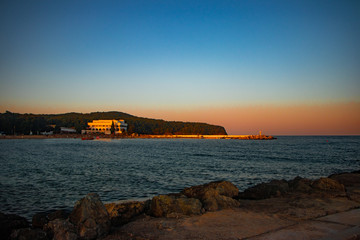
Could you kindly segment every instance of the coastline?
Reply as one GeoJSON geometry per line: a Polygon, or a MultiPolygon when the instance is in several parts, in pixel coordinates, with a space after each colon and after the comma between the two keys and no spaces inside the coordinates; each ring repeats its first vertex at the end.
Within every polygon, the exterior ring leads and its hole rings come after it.
{"type": "Polygon", "coordinates": [[[44,139],[67,138],[73,138],[78,139],[90,137],[97,139],[124,139],[124,138],[128,139],[132,138],[141,139],[227,139],[250,140],[272,140],[276,139],[275,137],[266,135],[147,135],[143,134],[143,135],[139,134],[127,135],[94,135],[72,134],[56,134],[52,135],[6,135],[0,136],[0,139],[44,139]]]}
{"type": "MultiPolygon", "coordinates": [[[[76,203],[71,213],[60,211],[35,214],[31,225],[19,216],[15,220],[22,223],[18,227],[6,230],[15,240],[28,234],[45,236],[47,238],[32,238],[37,239],[63,239],[115,239],[252,239],[286,239],[286,235],[292,239],[317,239],[326,238],[338,234],[341,238],[335,239],[360,239],[360,171],[345,173],[340,173],[313,180],[297,177],[292,180],[274,180],[251,187],[241,193],[231,182],[221,181],[185,188],[182,192],[155,196],[151,200],[143,201],[118,202],[103,204],[97,194],[89,194],[76,203]],[[65,234],[72,238],[64,238],[65,234]],[[89,226],[89,220],[94,222],[89,226]]],[[[1,221],[3,228],[11,225],[9,215],[1,214],[1,221]]]]}

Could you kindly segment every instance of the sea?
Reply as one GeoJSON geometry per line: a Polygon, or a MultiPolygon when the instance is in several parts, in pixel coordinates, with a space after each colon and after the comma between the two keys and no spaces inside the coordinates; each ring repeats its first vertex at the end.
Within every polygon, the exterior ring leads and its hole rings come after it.
{"type": "Polygon", "coordinates": [[[251,186],[274,179],[292,179],[297,176],[313,179],[336,173],[360,170],[360,136],[278,136],[276,140],[175,139],[114,139],[85,141],[78,139],[12,139],[0,140],[0,211],[7,213],[14,213],[30,219],[35,213],[57,209],[72,209],[76,201],[91,192],[98,193],[104,203],[126,200],[145,200],[157,195],[178,192],[187,187],[219,180],[231,181],[242,191],[251,186]]]}

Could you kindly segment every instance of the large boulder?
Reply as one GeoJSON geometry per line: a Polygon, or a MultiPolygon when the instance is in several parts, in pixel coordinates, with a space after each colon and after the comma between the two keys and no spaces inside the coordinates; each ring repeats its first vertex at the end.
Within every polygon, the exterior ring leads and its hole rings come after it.
{"type": "Polygon", "coordinates": [[[265,199],[273,197],[279,197],[285,194],[289,191],[289,185],[287,181],[283,180],[273,180],[267,183],[262,183],[249,188],[239,195],[239,198],[244,199],[251,199],[256,200],[265,199]]]}
{"type": "Polygon", "coordinates": [[[115,226],[119,226],[127,223],[131,221],[131,219],[140,215],[145,212],[147,202],[132,201],[130,202],[105,204],[108,213],[111,220],[111,224],[115,226]]]}
{"type": "Polygon", "coordinates": [[[110,229],[111,225],[110,219],[107,211],[105,207],[101,201],[99,195],[95,193],[89,193],[75,204],[74,208],[69,217],[71,223],[73,223],[77,228],[78,235],[83,239],[89,240],[94,239],[107,235],[110,229]]]}
{"type": "Polygon", "coordinates": [[[329,176],[329,178],[335,180],[344,185],[346,189],[346,193],[349,199],[359,202],[360,202],[360,171],[354,171],[356,172],[346,173],[334,174],[329,176]]]}
{"type": "Polygon", "coordinates": [[[183,215],[197,215],[201,214],[202,204],[198,199],[192,198],[187,198],[186,196],[178,194],[170,194],[168,195],[162,195],[156,196],[152,199],[149,213],[153,216],[158,217],[175,217],[183,215]]]}
{"type": "Polygon", "coordinates": [[[203,205],[203,208],[208,211],[214,211],[228,208],[237,207],[241,204],[236,200],[232,198],[237,197],[239,192],[238,188],[230,182],[226,181],[218,181],[216,182],[212,182],[204,185],[200,185],[187,188],[184,189],[181,193],[189,198],[195,198],[200,200],[203,205]]]}
{"type": "Polygon", "coordinates": [[[77,234],[77,230],[75,225],[69,222],[69,220],[61,219],[55,219],[44,226],[44,230],[48,233],[48,236],[51,236],[53,240],[75,240],[78,238],[77,234]]]}
{"type": "Polygon", "coordinates": [[[329,178],[322,178],[315,180],[312,184],[312,188],[317,191],[327,195],[330,196],[346,196],[345,188],[343,184],[341,184],[337,181],[329,178]]]}
{"type": "Polygon", "coordinates": [[[12,231],[16,229],[25,228],[29,227],[29,224],[27,220],[23,217],[19,216],[15,214],[5,214],[1,212],[0,213],[0,235],[2,238],[3,239],[9,239],[12,231]]]}

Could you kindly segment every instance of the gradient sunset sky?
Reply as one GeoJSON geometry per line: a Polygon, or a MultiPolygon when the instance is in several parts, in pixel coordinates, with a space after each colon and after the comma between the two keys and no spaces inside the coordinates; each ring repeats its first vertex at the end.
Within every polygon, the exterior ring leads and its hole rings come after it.
{"type": "Polygon", "coordinates": [[[264,0],[232,1],[228,0],[210,1],[165,0],[93,1],[89,0],[65,1],[35,1],[1,0],[0,5],[0,112],[49,113],[111,111],[121,111],[138,116],[168,120],[205,122],[224,126],[229,134],[255,134],[261,129],[263,133],[275,135],[360,134],[360,0],[346,0],[274,1],[264,0]]]}

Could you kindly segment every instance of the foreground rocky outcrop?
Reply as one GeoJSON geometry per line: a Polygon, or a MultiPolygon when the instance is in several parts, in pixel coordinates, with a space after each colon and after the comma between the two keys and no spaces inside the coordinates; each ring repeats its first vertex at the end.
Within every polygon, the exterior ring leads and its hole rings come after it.
{"type": "Polygon", "coordinates": [[[113,203],[105,204],[106,209],[109,215],[111,222],[112,226],[120,226],[125,224],[129,222],[136,217],[146,212],[149,208],[150,201],[128,201],[130,202],[117,203],[113,203]]]}
{"type": "Polygon", "coordinates": [[[71,213],[69,217],[69,221],[76,226],[79,237],[83,239],[95,239],[107,235],[110,229],[111,225],[110,219],[107,211],[105,207],[101,201],[99,195],[94,193],[87,194],[87,196],[80,200],[75,204],[74,209],[71,213]]]}
{"type": "Polygon", "coordinates": [[[329,197],[346,196],[345,186],[336,180],[331,178],[322,178],[314,180],[307,179],[299,177],[297,177],[294,179],[289,181],[283,180],[273,180],[267,183],[262,183],[247,189],[243,192],[238,195],[238,199],[249,199],[256,200],[265,199],[273,197],[284,197],[296,194],[305,194],[318,195],[322,197],[329,197]]]}
{"type": "Polygon", "coordinates": [[[155,196],[150,200],[103,204],[97,194],[91,193],[78,201],[71,212],[61,210],[34,214],[31,227],[26,219],[15,215],[0,213],[1,236],[5,239],[17,239],[21,240],[34,239],[42,240],[53,239],[59,240],[126,239],[215,239],[222,238],[227,239],[238,238],[251,235],[244,227],[252,229],[252,224],[258,226],[250,232],[258,234],[268,231],[273,228],[293,225],[294,223],[360,207],[360,171],[349,173],[334,174],[328,177],[314,180],[298,177],[291,180],[273,180],[267,183],[262,183],[240,192],[235,185],[227,181],[219,181],[187,188],[178,193],[155,196]],[[243,226],[240,222],[249,223],[243,226]]]}
{"type": "Polygon", "coordinates": [[[9,239],[12,232],[17,229],[25,228],[29,227],[29,224],[27,220],[23,217],[13,214],[5,214],[0,212],[0,235],[5,239],[9,239]]]}
{"type": "Polygon", "coordinates": [[[199,199],[203,205],[203,208],[207,211],[214,211],[228,208],[237,207],[239,206],[239,202],[232,198],[237,197],[239,190],[235,185],[230,182],[226,181],[219,181],[217,182],[213,182],[203,185],[195,186],[184,189],[181,193],[190,198],[199,199]]]}
{"type": "Polygon", "coordinates": [[[149,213],[151,216],[158,217],[176,217],[186,215],[190,216],[193,215],[197,215],[201,214],[202,208],[202,204],[199,199],[193,198],[189,198],[181,194],[171,194],[167,195],[161,195],[157,196],[152,199],[150,208],[149,213]]]}

